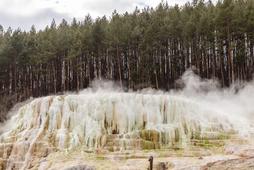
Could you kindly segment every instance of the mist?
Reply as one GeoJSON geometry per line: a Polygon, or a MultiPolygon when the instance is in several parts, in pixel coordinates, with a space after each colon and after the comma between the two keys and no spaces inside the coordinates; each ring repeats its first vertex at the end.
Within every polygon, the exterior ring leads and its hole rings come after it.
{"type": "MultiPolygon", "coordinates": [[[[120,83],[107,80],[95,80],[90,84],[89,88],[82,90],[78,92],[66,92],[63,96],[72,95],[79,95],[83,96],[96,94],[94,95],[104,96],[108,94],[132,94],[157,95],[165,95],[174,98],[179,98],[186,101],[197,104],[201,109],[204,112],[202,116],[210,116],[210,112],[215,119],[224,119],[221,121],[228,121],[231,123],[241,136],[246,137],[250,137],[254,131],[254,109],[253,105],[254,101],[254,81],[242,84],[237,83],[228,88],[220,88],[220,85],[218,81],[210,79],[202,79],[197,75],[190,69],[188,69],[177,82],[181,84],[183,88],[175,90],[165,91],[149,88],[142,89],[137,91],[130,89],[126,92],[121,88],[120,83]]],[[[8,115],[9,120],[1,124],[0,132],[11,130],[10,129],[13,123],[15,123],[16,118],[16,114],[21,107],[31,102],[33,100],[32,98],[24,102],[19,103],[12,108],[8,115]]],[[[200,115],[196,115],[198,120],[200,115]]]]}
{"type": "Polygon", "coordinates": [[[91,83],[89,88],[88,88],[77,93],[82,95],[94,93],[99,93],[103,94],[108,93],[132,93],[139,94],[162,95],[168,95],[174,97],[179,97],[190,101],[196,103],[205,110],[213,111],[213,113],[216,113],[215,117],[224,119],[225,118],[232,123],[239,131],[240,135],[249,137],[253,133],[254,135],[254,109],[253,105],[254,101],[254,81],[242,83],[237,82],[233,84],[227,88],[221,88],[220,84],[217,80],[209,79],[202,79],[197,75],[189,68],[176,83],[181,84],[182,88],[177,90],[173,89],[169,91],[157,90],[158,89],[147,88],[136,91],[129,89],[128,92],[124,92],[119,83],[106,80],[95,80],[91,83]]]}

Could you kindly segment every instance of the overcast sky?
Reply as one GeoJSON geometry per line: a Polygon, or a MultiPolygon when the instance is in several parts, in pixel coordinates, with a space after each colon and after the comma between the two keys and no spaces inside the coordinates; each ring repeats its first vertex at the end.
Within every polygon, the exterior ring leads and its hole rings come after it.
{"type": "MultiPolygon", "coordinates": [[[[130,12],[134,10],[136,6],[142,8],[146,6],[154,7],[159,4],[162,0],[0,0],[0,23],[6,30],[10,25],[12,28],[16,28],[20,27],[21,29],[30,30],[31,25],[35,25],[37,29],[41,29],[50,24],[53,18],[55,19],[58,24],[63,18],[69,21],[74,17],[80,20],[88,13],[94,18],[105,15],[109,16],[115,8],[120,14],[126,11],[130,12]]],[[[187,2],[189,0],[168,0],[168,5],[173,5],[177,4],[181,5],[187,2]]]]}

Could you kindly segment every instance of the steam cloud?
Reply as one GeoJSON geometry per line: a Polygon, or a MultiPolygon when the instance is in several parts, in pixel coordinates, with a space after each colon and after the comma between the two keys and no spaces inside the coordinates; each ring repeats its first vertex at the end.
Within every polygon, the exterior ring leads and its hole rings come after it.
{"type": "MultiPolygon", "coordinates": [[[[215,80],[201,79],[198,75],[194,74],[192,70],[187,70],[183,75],[178,81],[184,85],[181,90],[172,90],[167,92],[153,89],[149,88],[140,90],[136,92],[129,90],[128,93],[153,94],[151,95],[162,94],[172,96],[178,96],[192,101],[199,104],[206,110],[214,110],[217,114],[218,119],[225,117],[229,119],[237,128],[242,135],[247,135],[254,134],[254,105],[254,81],[239,85],[240,84],[235,84],[230,87],[226,89],[221,89],[218,82],[215,80]]],[[[118,83],[113,82],[105,80],[96,80],[91,83],[90,87],[79,92],[78,94],[105,93],[118,93],[123,91],[118,83]]],[[[9,118],[17,112],[19,107],[23,105],[28,102],[17,104],[10,112],[9,118]]],[[[3,124],[0,129],[0,132],[6,131],[12,122],[12,118],[10,120],[3,124]]],[[[72,93],[65,93],[68,94],[74,94],[72,93]]]]}
{"type": "MultiPolygon", "coordinates": [[[[242,133],[242,135],[250,135],[250,133],[254,133],[254,81],[243,83],[236,83],[232,85],[228,88],[221,88],[219,83],[217,80],[209,79],[202,79],[197,75],[190,69],[188,69],[177,82],[183,84],[183,88],[179,90],[171,90],[167,92],[150,88],[143,89],[134,93],[149,94],[163,94],[173,96],[177,96],[188,99],[200,104],[205,109],[209,110],[213,110],[218,113],[218,119],[223,117],[227,117],[239,129],[239,133],[242,133]]],[[[118,83],[113,82],[105,80],[96,80],[91,83],[91,87],[80,92],[80,94],[91,93],[104,93],[106,92],[111,93],[124,92],[121,88],[118,83]]],[[[133,92],[131,89],[129,92],[133,92]]]]}

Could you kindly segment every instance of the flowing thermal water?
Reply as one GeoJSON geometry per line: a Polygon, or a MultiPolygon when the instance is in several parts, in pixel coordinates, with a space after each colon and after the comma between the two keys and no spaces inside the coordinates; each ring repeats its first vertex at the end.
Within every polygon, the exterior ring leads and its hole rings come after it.
{"type": "Polygon", "coordinates": [[[254,95],[248,92],[253,92],[251,87],[236,95],[218,95],[214,92],[205,95],[195,96],[194,94],[188,95],[188,93],[163,93],[127,92],[98,91],[96,92],[88,91],[78,94],[73,94],[57,96],[51,96],[34,99],[33,101],[21,107],[2,129],[4,129],[0,137],[1,144],[0,149],[1,158],[0,165],[7,168],[26,169],[32,166],[30,160],[47,156],[49,153],[57,151],[70,151],[78,148],[82,150],[87,150],[104,149],[112,151],[154,149],[179,148],[186,148],[193,145],[193,141],[228,138],[232,135],[251,140],[253,139],[253,115],[254,111],[251,100],[245,100],[246,94],[254,95]]]}

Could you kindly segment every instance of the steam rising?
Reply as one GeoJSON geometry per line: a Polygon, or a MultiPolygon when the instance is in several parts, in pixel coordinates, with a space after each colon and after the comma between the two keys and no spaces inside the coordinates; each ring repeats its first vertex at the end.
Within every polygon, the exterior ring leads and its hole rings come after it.
{"type": "MultiPolygon", "coordinates": [[[[179,80],[177,81],[184,85],[181,90],[172,90],[168,92],[148,88],[137,91],[136,93],[145,94],[162,94],[174,96],[179,96],[196,102],[201,104],[208,109],[214,109],[222,113],[227,114],[241,118],[246,118],[250,121],[254,122],[254,81],[242,84],[236,83],[225,89],[220,88],[220,84],[216,80],[208,79],[202,79],[191,70],[187,70],[179,80]]],[[[112,93],[123,92],[123,91],[119,85],[119,83],[115,83],[110,81],[104,80],[96,80],[91,83],[90,88],[84,90],[78,93],[80,94],[93,93],[99,93],[108,92],[112,93]]],[[[134,91],[130,90],[128,91],[132,93],[134,91]]]]}
{"type": "MultiPolygon", "coordinates": [[[[249,136],[254,134],[254,81],[246,83],[236,83],[227,88],[222,89],[218,81],[211,79],[202,79],[197,75],[189,68],[177,82],[183,85],[183,88],[180,90],[172,90],[168,92],[148,88],[140,90],[134,93],[145,94],[160,94],[178,97],[192,101],[196,103],[199,103],[202,108],[208,110],[212,110],[216,113],[218,113],[218,118],[226,118],[230,120],[239,131],[240,135],[245,136],[249,136]]],[[[96,80],[91,83],[90,88],[80,92],[80,94],[95,93],[103,93],[107,92],[112,93],[123,92],[120,87],[118,83],[114,83],[110,81],[104,80],[96,80]]],[[[132,90],[129,90],[129,94],[133,92],[132,90]]]]}
{"type": "Polygon", "coordinates": [[[77,145],[83,141],[87,146],[98,147],[102,136],[108,134],[117,132],[121,134],[127,133],[131,133],[144,128],[148,130],[156,130],[164,135],[168,133],[168,138],[165,144],[168,145],[170,141],[177,137],[181,138],[182,142],[192,138],[195,133],[206,135],[207,129],[212,132],[231,131],[232,129],[242,137],[253,137],[254,127],[254,81],[241,86],[233,86],[227,89],[219,89],[219,83],[213,80],[202,80],[189,69],[179,80],[184,86],[182,90],[172,90],[168,92],[159,91],[154,89],[145,89],[135,92],[131,91],[127,92],[123,92],[117,83],[103,80],[97,80],[92,83],[90,87],[76,94],[67,94],[63,96],[52,96],[36,99],[23,107],[10,119],[2,129],[6,132],[2,136],[2,141],[6,140],[11,132],[22,133],[21,137],[24,136],[33,139],[32,135],[31,128],[41,128],[39,137],[43,135],[45,128],[50,132],[56,130],[56,141],[58,141],[58,147],[70,147],[77,145]],[[66,143],[66,139],[70,140],[68,146],[66,143]]]}
{"type": "Polygon", "coordinates": [[[185,72],[181,79],[184,82],[185,86],[183,90],[178,92],[172,91],[171,94],[177,94],[190,99],[199,103],[204,107],[208,109],[213,109],[220,113],[222,117],[223,115],[229,118],[233,122],[235,126],[238,126],[239,132],[243,135],[248,135],[253,134],[254,116],[254,80],[248,83],[242,84],[234,84],[229,88],[225,89],[221,89],[218,82],[213,80],[202,80],[190,70],[185,72]]]}

